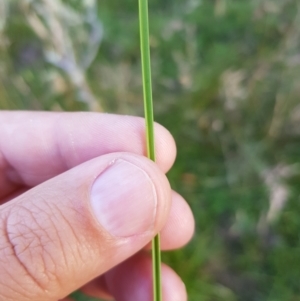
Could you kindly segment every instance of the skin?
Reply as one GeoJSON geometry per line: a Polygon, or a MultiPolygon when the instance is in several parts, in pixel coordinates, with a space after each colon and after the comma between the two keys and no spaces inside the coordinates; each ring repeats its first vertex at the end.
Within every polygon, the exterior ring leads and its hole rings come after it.
{"type": "MultiPolygon", "coordinates": [[[[152,297],[151,278],[151,261],[149,251],[149,243],[156,233],[161,232],[161,246],[163,250],[170,250],[182,247],[191,239],[194,231],[194,221],[191,210],[183,198],[171,189],[165,174],[174,163],[176,152],[174,140],[168,131],[160,125],[155,125],[157,160],[156,164],[145,158],[144,119],[135,117],[90,113],[2,112],[0,114],[0,274],[0,300],[15,301],[44,301],[71,300],[68,295],[79,288],[89,296],[118,301],[141,300],[150,301],[152,297]],[[157,203],[153,224],[125,238],[113,235],[96,219],[90,204],[90,193],[96,178],[101,176],[112,162],[125,162],[136,167],[150,178],[156,191],[157,203]]],[[[187,301],[185,286],[173,270],[164,264],[162,270],[164,301],[187,301]]],[[[134,193],[141,193],[140,188],[129,181],[134,193]]],[[[124,198],[130,197],[124,194],[124,198]]]]}

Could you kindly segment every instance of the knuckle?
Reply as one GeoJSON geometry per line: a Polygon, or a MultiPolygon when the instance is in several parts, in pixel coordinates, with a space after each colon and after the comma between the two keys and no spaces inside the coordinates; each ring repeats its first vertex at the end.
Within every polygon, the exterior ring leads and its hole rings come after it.
{"type": "Polygon", "coordinates": [[[43,239],[44,233],[40,233],[41,230],[32,212],[23,207],[19,207],[16,213],[11,214],[7,219],[6,226],[6,235],[8,244],[11,248],[14,259],[18,265],[32,281],[37,286],[42,289],[47,280],[44,273],[45,269],[44,250],[46,248],[45,239],[43,239]]]}
{"type": "Polygon", "coordinates": [[[10,282],[16,282],[19,284],[12,287],[19,287],[18,290],[22,290],[22,286],[26,286],[26,293],[31,295],[30,300],[34,300],[40,295],[44,296],[54,290],[56,291],[58,286],[60,286],[64,276],[70,270],[69,263],[77,257],[76,250],[74,242],[74,231],[68,234],[68,242],[64,241],[61,233],[63,229],[58,229],[58,227],[67,228],[69,227],[66,220],[64,221],[63,215],[58,208],[49,208],[46,201],[35,201],[26,206],[16,205],[3,220],[2,228],[4,232],[2,236],[5,241],[0,245],[4,246],[0,250],[0,266],[2,270],[6,270],[6,274],[19,275],[18,279],[11,279],[10,282]],[[72,245],[71,252],[69,251],[68,245],[72,245]],[[55,219],[60,219],[59,224],[55,219]]]}

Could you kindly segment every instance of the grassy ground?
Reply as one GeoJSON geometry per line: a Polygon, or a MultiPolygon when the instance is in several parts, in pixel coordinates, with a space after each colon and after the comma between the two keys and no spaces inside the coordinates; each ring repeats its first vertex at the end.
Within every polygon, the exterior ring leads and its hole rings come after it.
{"type": "MultiPolygon", "coordinates": [[[[283,301],[300,301],[299,279],[300,275],[300,199],[300,135],[300,87],[298,83],[300,76],[300,6],[297,0],[209,0],[165,1],[151,0],[150,4],[151,36],[154,92],[156,119],[172,132],[178,144],[178,158],[169,176],[172,186],[185,196],[193,209],[197,223],[197,232],[191,244],[183,250],[164,254],[164,259],[184,278],[191,301],[283,301]]],[[[94,110],[127,114],[142,115],[142,102],[137,14],[137,1],[129,0],[123,2],[112,0],[99,3],[96,10],[96,1],[53,1],[0,0],[0,109],[94,110]]],[[[91,300],[84,297],[77,300],[91,300]]]]}

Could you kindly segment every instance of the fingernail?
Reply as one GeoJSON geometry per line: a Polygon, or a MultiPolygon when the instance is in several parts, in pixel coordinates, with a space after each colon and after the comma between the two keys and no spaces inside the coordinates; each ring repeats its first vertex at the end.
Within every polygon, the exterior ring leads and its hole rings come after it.
{"type": "Polygon", "coordinates": [[[91,205],[95,215],[101,225],[111,234],[118,237],[127,237],[143,233],[149,230],[153,227],[155,218],[157,200],[155,187],[152,181],[146,172],[132,163],[118,159],[99,176],[94,183],[91,192],[91,205]]]}

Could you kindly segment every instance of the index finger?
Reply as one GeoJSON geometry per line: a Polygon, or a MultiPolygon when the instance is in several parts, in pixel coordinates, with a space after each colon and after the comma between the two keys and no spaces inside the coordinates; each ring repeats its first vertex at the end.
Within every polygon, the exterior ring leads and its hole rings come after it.
{"type": "MultiPolygon", "coordinates": [[[[105,154],[115,152],[129,152],[141,155],[146,155],[144,118],[96,113],[60,113],[46,112],[2,111],[0,115],[0,197],[4,197],[20,185],[32,187],[86,161],[105,154]]],[[[176,151],[174,140],[168,131],[162,126],[155,124],[157,163],[162,171],[167,172],[175,161],[176,151]]]]}

